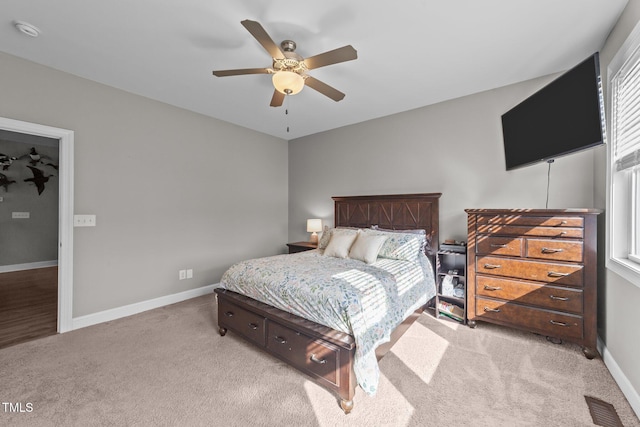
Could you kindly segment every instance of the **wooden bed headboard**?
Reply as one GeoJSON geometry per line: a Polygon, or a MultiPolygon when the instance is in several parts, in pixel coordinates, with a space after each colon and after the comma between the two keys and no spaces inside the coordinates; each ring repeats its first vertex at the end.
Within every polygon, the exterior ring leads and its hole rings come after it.
{"type": "Polygon", "coordinates": [[[430,238],[431,247],[433,251],[437,251],[439,246],[439,199],[442,193],[425,193],[423,194],[407,194],[363,196],[332,197],[335,205],[335,226],[366,228],[377,225],[381,228],[398,230],[413,229],[424,229],[430,238]]]}

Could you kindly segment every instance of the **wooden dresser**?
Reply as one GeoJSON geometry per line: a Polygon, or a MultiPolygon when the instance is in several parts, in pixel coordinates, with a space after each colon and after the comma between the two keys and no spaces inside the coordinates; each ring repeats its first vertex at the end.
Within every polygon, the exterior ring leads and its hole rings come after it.
{"type": "Polygon", "coordinates": [[[581,345],[585,356],[590,359],[596,356],[597,292],[597,215],[602,211],[593,209],[549,210],[545,209],[467,209],[468,219],[467,286],[467,314],[469,326],[475,327],[478,320],[514,327],[581,345]]]}

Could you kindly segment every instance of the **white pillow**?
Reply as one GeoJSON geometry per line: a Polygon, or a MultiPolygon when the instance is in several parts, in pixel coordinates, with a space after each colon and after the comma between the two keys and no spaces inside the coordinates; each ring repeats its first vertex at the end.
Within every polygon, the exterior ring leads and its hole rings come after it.
{"type": "Polygon", "coordinates": [[[332,233],[331,238],[324,252],[324,255],[329,256],[340,258],[347,258],[349,254],[349,251],[355,240],[359,232],[355,230],[349,230],[348,232],[332,233]]]}
{"type": "Polygon", "coordinates": [[[359,233],[349,252],[349,258],[360,260],[368,264],[374,263],[377,259],[379,252],[388,236],[359,233]]]}
{"type": "Polygon", "coordinates": [[[359,228],[353,227],[338,227],[336,228],[325,229],[322,234],[320,238],[319,237],[318,249],[325,249],[330,241],[331,236],[335,233],[347,232],[348,233],[359,230],[359,228]]]}

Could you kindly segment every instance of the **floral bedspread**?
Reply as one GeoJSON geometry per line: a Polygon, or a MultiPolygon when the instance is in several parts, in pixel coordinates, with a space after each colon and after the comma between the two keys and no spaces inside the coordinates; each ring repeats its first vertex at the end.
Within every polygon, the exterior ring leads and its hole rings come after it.
{"type": "Polygon", "coordinates": [[[239,262],[226,271],[221,280],[222,287],[323,325],[352,335],[356,343],[354,370],[358,384],[369,396],[376,393],[380,375],[375,350],[380,345],[390,340],[390,334],[405,318],[435,295],[435,281],[430,261],[422,254],[413,262],[379,258],[373,265],[350,259],[341,259],[322,255],[323,250],[313,250],[294,254],[280,255],[239,262]]]}

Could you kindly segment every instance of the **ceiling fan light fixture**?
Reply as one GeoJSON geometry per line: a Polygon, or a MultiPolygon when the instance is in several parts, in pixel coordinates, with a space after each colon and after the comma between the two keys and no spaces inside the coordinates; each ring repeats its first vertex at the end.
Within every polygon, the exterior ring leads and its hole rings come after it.
{"type": "Polygon", "coordinates": [[[276,90],[286,95],[294,95],[298,93],[303,89],[304,85],[304,78],[300,74],[290,71],[279,71],[274,73],[272,78],[273,84],[276,90]]]}

